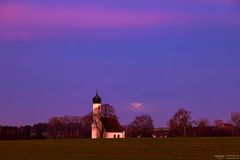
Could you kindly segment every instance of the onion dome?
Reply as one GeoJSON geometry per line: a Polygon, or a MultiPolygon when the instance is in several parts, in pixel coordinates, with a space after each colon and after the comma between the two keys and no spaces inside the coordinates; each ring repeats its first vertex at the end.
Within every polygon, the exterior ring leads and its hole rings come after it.
{"type": "Polygon", "coordinates": [[[96,92],[96,94],[93,98],[93,103],[101,104],[101,99],[98,95],[98,92],[96,92]]]}

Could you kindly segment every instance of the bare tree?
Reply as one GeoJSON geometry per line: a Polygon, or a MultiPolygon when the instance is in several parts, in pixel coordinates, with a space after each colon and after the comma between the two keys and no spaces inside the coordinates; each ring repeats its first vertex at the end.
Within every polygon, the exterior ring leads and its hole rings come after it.
{"type": "Polygon", "coordinates": [[[240,127],[240,113],[238,112],[235,112],[231,113],[231,120],[233,124],[234,127],[240,127]]]}
{"type": "Polygon", "coordinates": [[[170,130],[172,133],[173,134],[181,136],[187,136],[187,129],[191,127],[191,121],[190,123],[191,117],[191,112],[183,108],[179,109],[179,111],[175,113],[173,117],[171,118],[168,124],[170,128],[170,130]]]}
{"type": "Polygon", "coordinates": [[[154,127],[153,121],[151,116],[148,114],[144,114],[146,115],[137,116],[131,124],[127,126],[127,132],[128,136],[133,137],[141,136],[144,137],[151,137],[153,133],[154,127]]]}
{"type": "Polygon", "coordinates": [[[202,127],[200,128],[207,127],[209,126],[209,122],[208,119],[204,118],[206,119],[200,119],[196,121],[197,128],[198,127],[202,127]]]}
{"type": "Polygon", "coordinates": [[[50,135],[54,137],[59,137],[61,136],[62,138],[63,134],[63,129],[64,127],[62,122],[59,117],[53,117],[49,119],[49,125],[50,131],[50,135]]]}
{"type": "Polygon", "coordinates": [[[208,133],[209,129],[208,131],[209,127],[209,123],[208,119],[200,119],[195,122],[196,126],[195,129],[196,133],[195,131],[195,136],[209,136],[209,131],[208,133]]]}
{"type": "Polygon", "coordinates": [[[92,119],[93,115],[93,114],[94,113],[90,112],[89,113],[81,117],[81,121],[83,126],[83,131],[84,137],[86,137],[90,138],[91,136],[91,125],[93,121],[93,117],[92,119]]]}
{"type": "Polygon", "coordinates": [[[94,117],[93,122],[99,131],[100,133],[100,138],[103,138],[103,126],[101,120],[97,118],[95,118],[94,117]]]}
{"type": "Polygon", "coordinates": [[[108,104],[105,104],[101,105],[101,118],[117,118],[114,107],[108,104]]]}

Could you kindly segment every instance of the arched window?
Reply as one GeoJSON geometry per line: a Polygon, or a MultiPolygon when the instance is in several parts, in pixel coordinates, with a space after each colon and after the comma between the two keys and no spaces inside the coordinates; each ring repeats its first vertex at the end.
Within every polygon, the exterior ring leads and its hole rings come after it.
{"type": "Polygon", "coordinates": [[[120,135],[118,134],[117,138],[120,138],[120,135]]]}
{"type": "Polygon", "coordinates": [[[113,138],[116,138],[116,135],[114,134],[113,138]]]}

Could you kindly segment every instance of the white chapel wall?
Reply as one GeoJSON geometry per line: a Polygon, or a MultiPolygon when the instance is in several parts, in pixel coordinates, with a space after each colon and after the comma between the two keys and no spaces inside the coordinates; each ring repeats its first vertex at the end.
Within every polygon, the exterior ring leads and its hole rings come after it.
{"type": "Polygon", "coordinates": [[[125,138],[125,132],[124,131],[122,132],[106,132],[105,134],[105,138],[114,138],[114,136],[115,134],[115,138],[125,138]]]}

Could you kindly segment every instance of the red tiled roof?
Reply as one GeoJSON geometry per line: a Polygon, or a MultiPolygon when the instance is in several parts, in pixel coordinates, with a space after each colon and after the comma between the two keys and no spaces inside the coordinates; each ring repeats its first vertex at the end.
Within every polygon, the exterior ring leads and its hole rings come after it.
{"type": "Polygon", "coordinates": [[[122,126],[120,124],[117,119],[113,118],[102,118],[101,121],[106,132],[123,132],[124,130],[122,126]]]}

